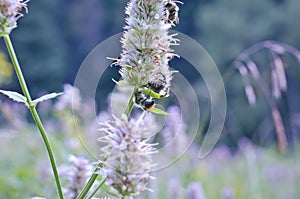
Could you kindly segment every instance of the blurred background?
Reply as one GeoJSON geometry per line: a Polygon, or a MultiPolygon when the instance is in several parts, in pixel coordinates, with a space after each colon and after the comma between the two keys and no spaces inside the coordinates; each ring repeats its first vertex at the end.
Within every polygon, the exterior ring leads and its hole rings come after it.
{"type": "MultiPolygon", "coordinates": [[[[295,199],[300,198],[300,159],[299,155],[300,121],[300,53],[295,49],[300,49],[300,0],[200,0],[196,1],[186,1],[180,7],[180,22],[174,29],[186,34],[200,43],[212,57],[223,77],[227,96],[227,115],[224,129],[215,149],[206,159],[200,160],[196,158],[197,154],[194,148],[165,173],[166,177],[160,177],[151,186],[155,191],[152,195],[146,194],[143,198],[186,198],[231,199],[235,198],[252,199],[266,198],[295,199]],[[256,102],[252,106],[248,102],[250,96],[245,95],[245,80],[236,68],[236,62],[243,51],[256,44],[262,45],[255,50],[246,51],[248,56],[254,61],[269,92],[253,77],[249,76],[256,102]],[[270,49],[274,51],[284,67],[288,89],[281,90],[280,97],[276,96],[272,74],[275,57],[268,56],[270,49]],[[279,44],[279,50],[259,42],[267,40],[274,40],[295,48],[292,52],[279,44]],[[286,140],[284,150],[280,150],[277,126],[281,123],[283,127],[286,140]],[[272,111],[274,107],[279,111],[282,122],[275,119],[272,111]],[[178,169],[183,170],[179,175],[178,169]]],[[[60,1],[32,0],[29,4],[29,13],[19,20],[18,28],[13,31],[11,36],[24,73],[33,96],[39,96],[47,92],[70,92],[74,90],[72,86],[80,65],[91,50],[107,38],[123,31],[126,0],[85,0],[70,0],[60,1]]],[[[41,140],[25,108],[9,101],[4,96],[0,97],[0,198],[29,198],[36,195],[47,196],[53,194],[53,184],[44,147],[40,144],[41,140]]],[[[46,127],[50,134],[59,163],[64,164],[69,154],[87,155],[76,136],[70,102],[67,96],[52,102],[42,103],[39,108],[46,127]]],[[[117,68],[108,68],[108,74],[99,85],[104,83],[111,86],[99,87],[96,102],[78,102],[80,131],[86,133],[85,140],[94,140],[99,136],[96,131],[97,125],[85,107],[96,106],[100,116],[104,118],[109,110],[108,103],[113,86],[112,77],[118,77],[117,68]]],[[[184,60],[175,59],[169,64],[181,72],[199,92],[200,108],[204,113],[209,100],[205,84],[200,75],[196,76],[193,70],[184,60]]],[[[0,89],[21,91],[9,59],[3,40],[0,39],[0,89]]],[[[195,149],[201,142],[201,134],[196,139],[195,149]]],[[[208,123],[203,120],[202,126],[204,133],[208,123]]],[[[97,149],[97,144],[92,142],[93,147],[97,149]]],[[[163,102],[167,105],[172,102],[163,102]]]]}

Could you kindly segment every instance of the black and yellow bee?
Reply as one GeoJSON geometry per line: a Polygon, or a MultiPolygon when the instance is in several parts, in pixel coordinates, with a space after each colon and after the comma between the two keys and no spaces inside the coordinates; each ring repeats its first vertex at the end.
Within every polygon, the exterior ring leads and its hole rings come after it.
{"type": "Polygon", "coordinates": [[[163,98],[164,97],[168,96],[169,92],[169,88],[167,85],[166,79],[164,75],[162,73],[158,73],[157,75],[156,73],[156,78],[150,81],[144,86],[140,88],[135,92],[135,96],[134,100],[135,104],[145,110],[149,110],[155,106],[155,99],[163,98]]]}
{"type": "Polygon", "coordinates": [[[169,89],[167,85],[166,78],[162,73],[158,73],[157,75],[156,73],[156,78],[148,82],[146,86],[149,89],[159,95],[159,98],[162,98],[167,96],[169,92],[169,89]]]}
{"type": "Polygon", "coordinates": [[[147,110],[153,107],[154,107],[155,103],[154,98],[149,95],[144,93],[144,92],[138,90],[138,91],[135,92],[135,96],[134,100],[135,104],[142,108],[142,109],[147,110]]]}
{"type": "Polygon", "coordinates": [[[179,8],[176,3],[176,2],[181,3],[183,2],[177,1],[168,0],[165,4],[166,21],[169,23],[173,24],[175,21],[175,23],[179,23],[179,19],[178,14],[179,8]]]}

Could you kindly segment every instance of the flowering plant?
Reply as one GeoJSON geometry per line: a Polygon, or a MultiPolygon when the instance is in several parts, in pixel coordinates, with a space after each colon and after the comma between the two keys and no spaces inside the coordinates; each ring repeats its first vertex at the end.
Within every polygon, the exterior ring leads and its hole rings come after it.
{"type": "Polygon", "coordinates": [[[169,61],[176,55],[170,46],[179,44],[175,34],[169,34],[169,29],[179,22],[178,13],[179,9],[176,3],[182,2],[167,0],[130,0],[126,8],[126,24],[123,36],[121,40],[123,50],[119,58],[115,59],[113,65],[119,65],[122,79],[115,82],[120,86],[132,88],[132,93],[124,113],[120,118],[113,116],[113,120],[102,124],[100,131],[104,132],[104,136],[98,139],[105,145],[101,148],[100,160],[96,164],[96,169],[91,173],[92,165],[86,159],[71,156],[70,161],[71,166],[60,175],[67,176],[69,183],[67,189],[62,187],[51,145],[36,108],[39,103],[52,99],[63,93],[51,93],[34,100],[32,99],[12,44],[10,38],[11,31],[17,27],[17,21],[22,15],[22,8],[27,12],[27,1],[19,0],[0,0],[0,34],[4,39],[15,69],[23,94],[12,91],[0,90],[0,92],[15,101],[24,104],[29,109],[42,137],[47,150],[52,169],[54,175],[58,193],[60,199],[65,197],[81,199],[87,197],[92,198],[101,187],[105,184],[111,188],[114,196],[125,198],[130,198],[149,188],[147,187],[149,180],[154,178],[149,174],[153,165],[151,154],[156,153],[155,144],[151,143],[149,138],[143,138],[150,126],[143,125],[143,120],[148,112],[167,115],[169,114],[155,107],[155,99],[167,97],[170,89],[173,71],[169,69],[169,61]],[[142,108],[143,113],[138,120],[131,119],[131,112],[134,106],[142,108]],[[101,182],[95,183],[99,175],[101,176],[101,182]]]}

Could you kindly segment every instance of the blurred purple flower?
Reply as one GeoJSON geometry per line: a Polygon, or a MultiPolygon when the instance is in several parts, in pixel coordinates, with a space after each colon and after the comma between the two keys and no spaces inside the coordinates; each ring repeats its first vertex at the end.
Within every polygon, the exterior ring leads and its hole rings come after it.
{"type": "Polygon", "coordinates": [[[168,198],[171,199],[180,199],[184,198],[184,191],[180,182],[178,178],[176,177],[174,177],[170,179],[168,183],[168,198]]]}
{"type": "Polygon", "coordinates": [[[55,108],[60,111],[65,109],[67,108],[75,110],[80,110],[81,104],[81,98],[79,89],[69,84],[65,84],[64,87],[63,95],[61,95],[55,105],[55,108]]]}
{"type": "Polygon", "coordinates": [[[236,198],[234,196],[234,191],[231,187],[227,186],[225,187],[223,187],[221,191],[221,199],[232,199],[236,198]]]}
{"type": "Polygon", "coordinates": [[[189,184],[187,189],[188,199],[206,199],[206,195],[204,190],[201,184],[197,182],[194,182],[189,184]]]}
{"type": "Polygon", "coordinates": [[[65,178],[68,183],[68,186],[64,188],[64,191],[68,199],[75,199],[83,188],[87,182],[93,171],[93,167],[91,163],[86,159],[82,157],[76,157],[72,155],[72,156],[69,157],[69,163],[68,165],[64,165],[59,168],[60,174],[64,180],[65,178]]]}
{"type": "Polygon", "coordinates": [[[22,129],[26,128],[27,125],[26,120],[26,116],[27,108],[21,104],[12,102],[10,101],[6,101],[8,102],[0,102],[0,112],[1,116],[3,116],[6,121],[5,124],[2,124],[2,128],[3,127],[6,125],[11,125],[17,129],[22,129]],[[18,113],[19,114],[14,114],[14,113],[18,113]]]}
{"type": "Polygon", "coordinates": [[[164,143],[165,145],[172,144],[172,147],[168,147],[170,153],[176,156],[177,155],[183,153],[186,148],[187,144],[186,145],[187,139],[187,133],[186,135],[187,128],[183,120],[182,121],[182,117],[179,106],[170,106],[167,110],[167,112],[171,115],[167,118],[166,122],[165,127],[162,132],[162,135],[164,139],[164,143]]]}

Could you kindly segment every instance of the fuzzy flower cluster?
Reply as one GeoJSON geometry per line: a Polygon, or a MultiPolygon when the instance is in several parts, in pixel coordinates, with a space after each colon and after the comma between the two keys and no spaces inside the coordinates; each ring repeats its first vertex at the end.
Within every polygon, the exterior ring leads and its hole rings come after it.
{"type": "Polygon", "coordinates": [[[167,110],[167,112],[171,115],[167,118],[166,122],[165,127],[162,132],[163,140],[165,145],[172,144],[171,146],[173,146],[172,148],[168,148],[167,152],[172,156],[176,156],[175,157],[184,152],[188,143],[187,136],[186,131],[187,133],[187,127],[184,121],[183,121],[179,106],[172,105],[167,110]]]}
{"type": "Polygon", "coordinates": [[[10,34],[11,30],[17,27],[17,20],[24,15],[21,12],[21,11],[23,7],[26,11],[27,13],[27,4],[28,0],[24,1],[25,0],[0,0],[0,36],[10,34]]]}
{"type": "Polygon", "coordinates": [[[65,193],[67,198],[76,198],[85,185],[90,175],[92,174],[93,170],[93,165],[86,159],[82,157],[69,156],[71,157],[69,159],[70,165],[61,166],[59,170],[60,170],[60,174],[68,181],[68,185],[64,190],[65,193]]]}
{"type": "MultiPolygon", "coordinates": [[[[150,82],[156,82],[158,81],[163,82],[163,87],[168,88],[170,87],[170,83],[172,79],[172,72],[169,68],[168,62],[176,55],[170,47],[178,44],[178,39],[174,38],[175,35],[169,35],[168,31],[174,23],[168,19],[169,13],[168,9],[165,5],[170,1],[166,0],[131,0],[126,7],[126,13],[128,16],[126,19],[126,26],[124,27],[125,31],[121,40],[123,50],[121,55],[117,62],[117,64],[121,66],[120,73],[126,85],[138,88],[144,87],[150,82]]],[[[174,3],[173,17],[177,17],[178,7],[174,3]]]]}
{"type": "Polygon", "coordinates": [[[81,109],[82,101],[79,89],[69,84],[65,84],[64,87],[63,95],[60,96],[59,99],[55,105],[55,109],[59,111],[67,109],[78,110],[80,110],[81,109]]]}
{"type": "Polygon", "coordinates": [[[187,189],[188,199],[205,199],[207,198],[204,190],[202,185],[200,183],[196,182],[193,182],[189,184],[187,189]]]}
{"type": "Polygon", "coordinates": [[[100,130],[106,134],[98,140],[106,145],[101,149],[103,152],[101,159],[106,160],[100,163],[103,165],[102,171],[107,178],[106,183],[117,191],[123,197],[136,195],[148,189],[146,187],[150,179],[152,178],[149,173],[151,168],[153,165],[151,155],[157,151],[153,148],[154,144],[149,144],[149,139],[142,138],[144,134],[147,134],[147,129],[140,125],[139,121],[128,120],[127,116],[123,115],[120,119],[118,118],[111,122],[104,123],[100,130]]]}

